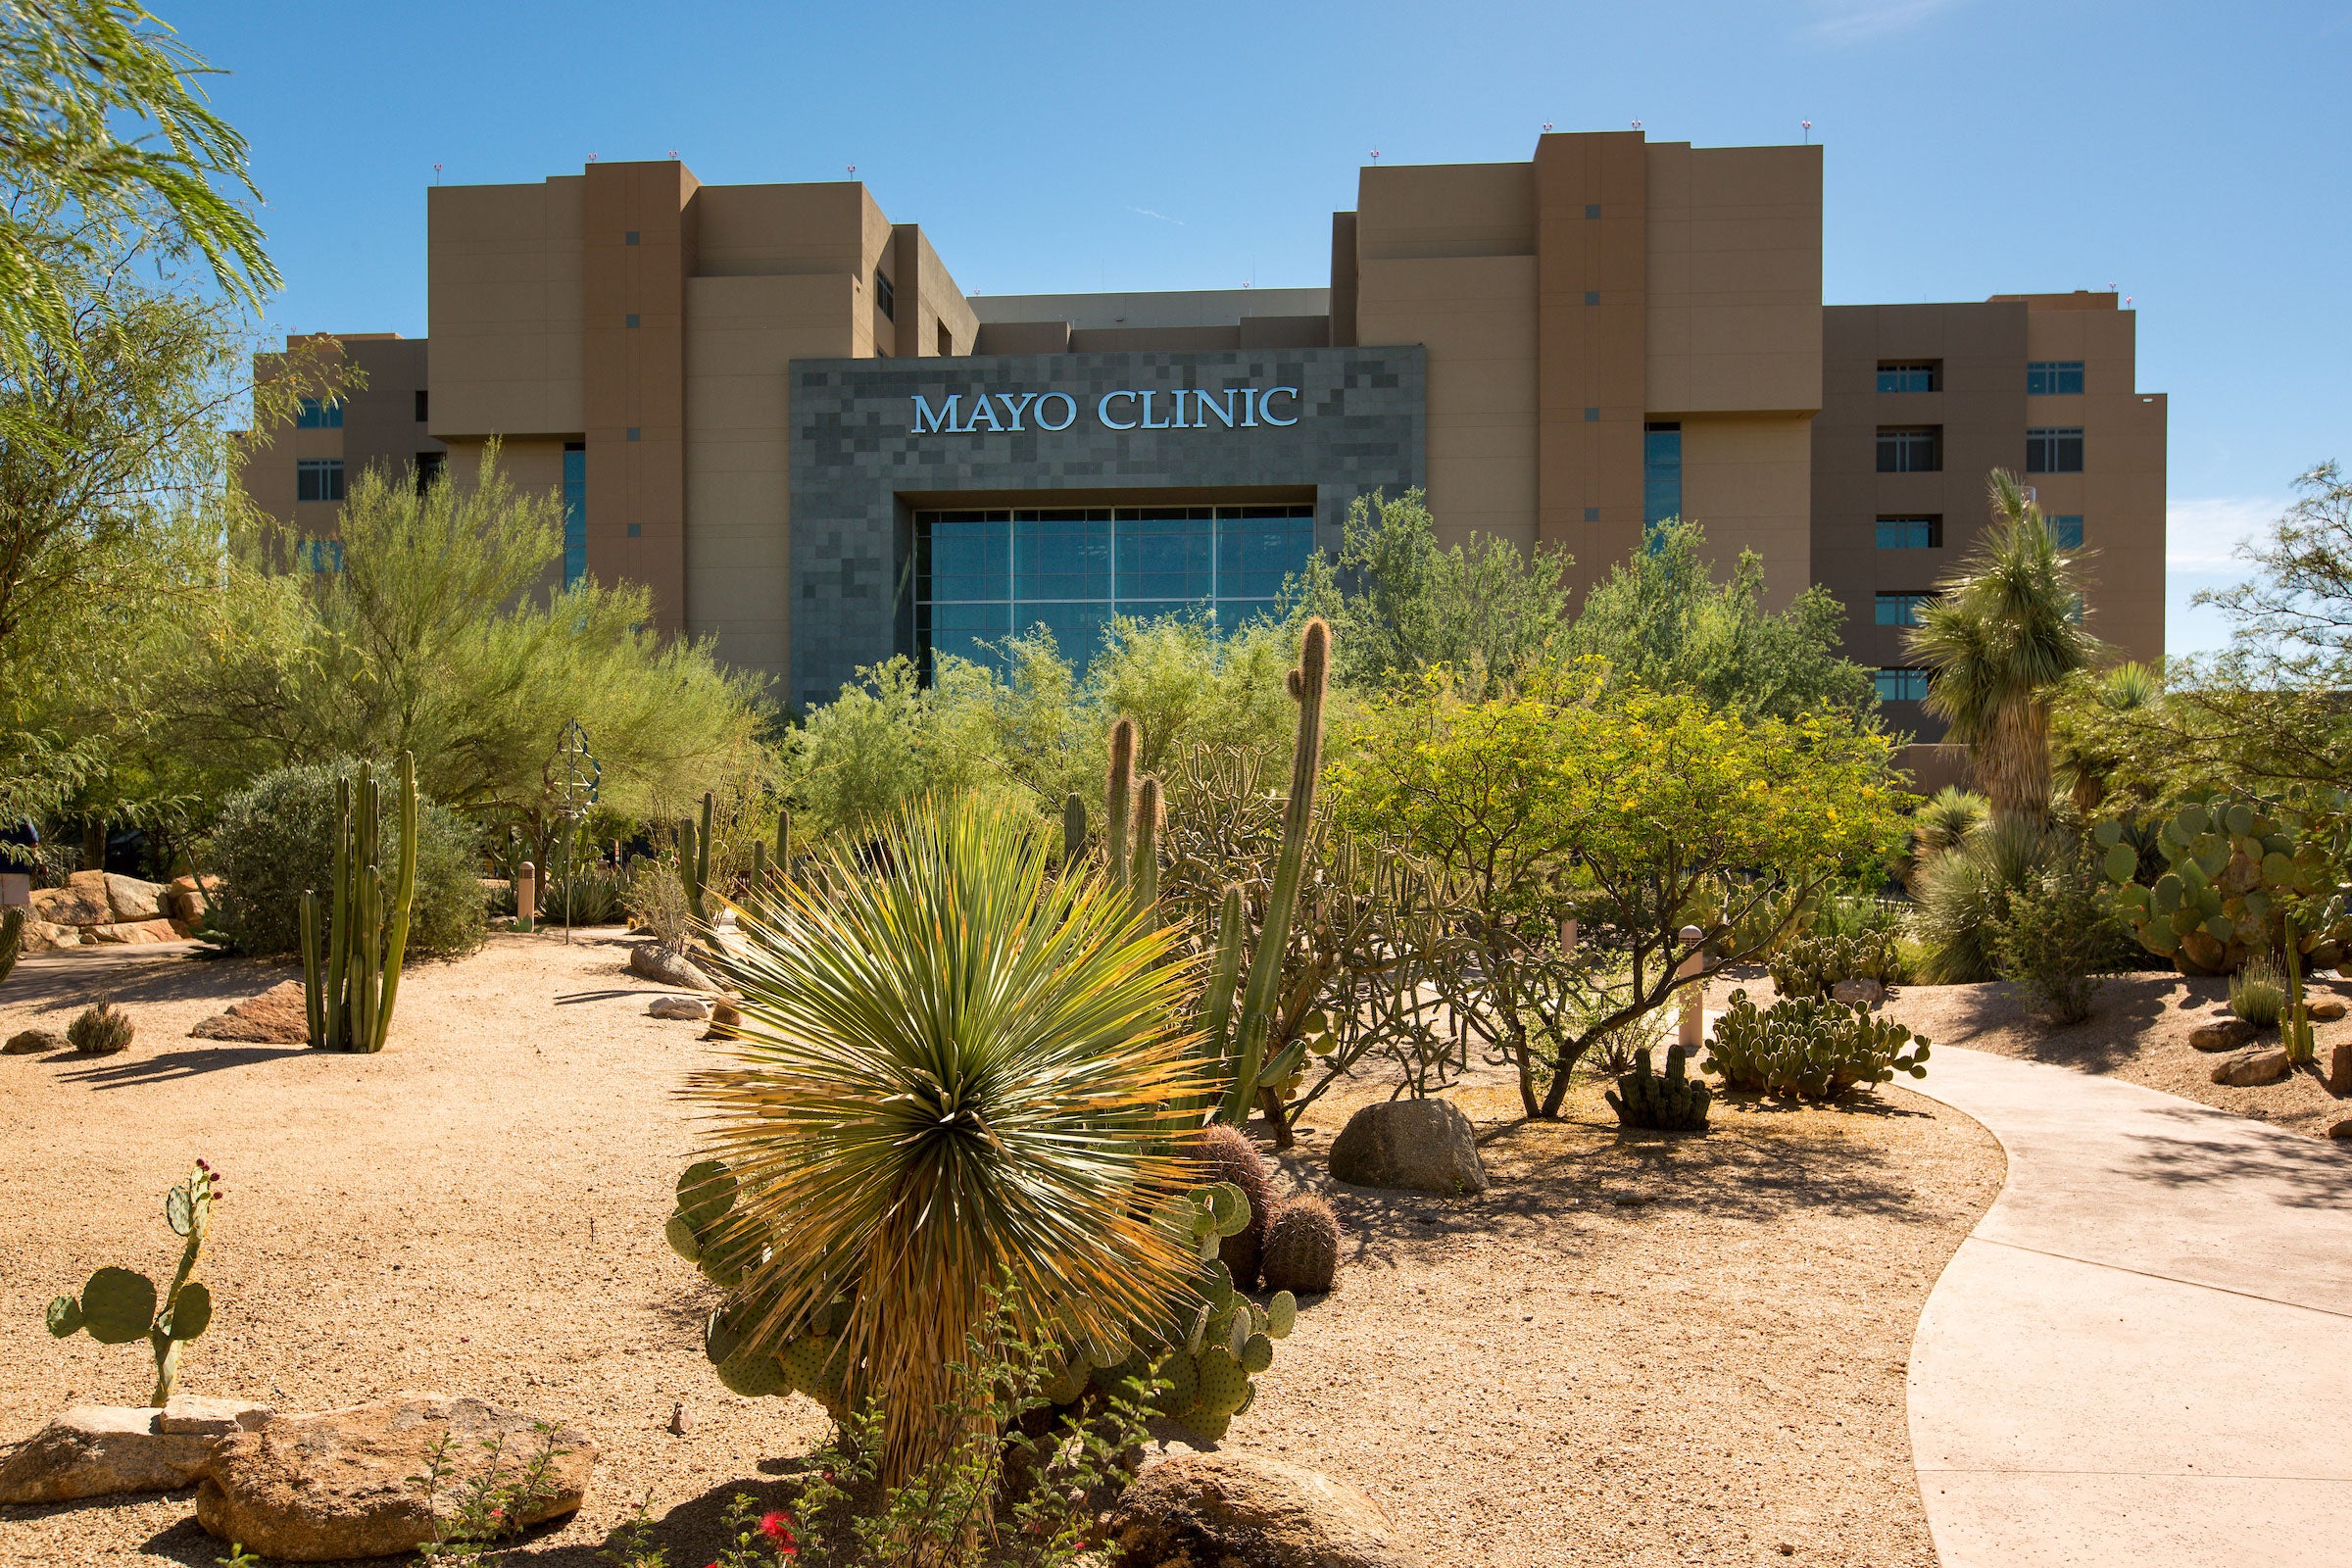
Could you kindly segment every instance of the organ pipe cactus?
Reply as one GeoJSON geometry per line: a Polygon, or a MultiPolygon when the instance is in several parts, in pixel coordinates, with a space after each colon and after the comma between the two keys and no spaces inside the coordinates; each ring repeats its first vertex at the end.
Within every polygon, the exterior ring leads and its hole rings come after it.
{"type": "Polygon", "coordinates": [[[1084,852],[1088,829],[1087,815],[1084,804],[1079,795],[1073,792],[1065,797],[1062,809],[1063,862],[1065,866],[1074,865],[1084,852]]]}
{"type": "Polygon", "coordinates": [[[1110,885],[1124,889],[1129,879],[1129,831],[1133,801],[1133,775],[1137,739],[1134,721],[1123,716],[1113,724],[1109,739],[1109,760],[1106,777],[1105,852],[1110,885]]]}
{"type": "Polygon", "coordinates": [[[1287,1077],[1292,1062],[1266,1063],[1263,1056],[1279,999],[1280,972],[1298,900],[1319,773],[1323,705],[1328,683],[1331,633],[1320,617],[1309,619],[1301,635],[1299,662],[1288,675],[1289,692],[1299,710],[1294,746],[1291,783],[1285,810],[1282,843],[1259,937],[1235,1023],[1230,1081],[1219,1118],[1239,1127],[1263,1082],[1287,1077]]]}
{"type": "Polygon", "coordinates": [[[48,1332],[61,1340],[82,1330],[103,1345],[123,1344],[146,1336],[156,1362],[157,1380],[150,1403],[162,1407],[173,1395],[182,1348],[206,1331],[214,1307],[208,1287],[192,1278],[208,1235],[213,1207],[221,1198],[218,1172],[200,1158],[184,1180],[166,1194],[164,1208],[168,1223],[184,1241],[181,1260],[158,1311],[158,1291],[148,1276],[120,1267],[101,1267],[89,1277],[78,1297],[59,1296],[50,1302],[45,1313],[48,1332]]]}
{"type": "Polygon", "coordinates": [[[1632,1071],[1616,1078],[1616,1087],[1603,1096],[1616,1112],[1621,1127],[1680,1131],[1706,1131],[1713,1094],[1704,1083],[1686,1076],[1687,1050],[1679,1044],[1668,1050],[1666,1071],[1662,1077],[1651,1070],[1652,1049],[1644,1047],[1636,1054],[1632,1071]]]}
{"type": "Polygon", "coordinates": [[[388,886],[382,870],[381,790],[370,764],[362,763],[356,780],[337,781],[339,820],[329,903],[322,906],[316,889],[305,892],[302,909],[304,987],[310,1045],[320,1050],[377,1053],[383,1050],[397,1000],[417,874],[418,800],[413,755],[404,753],[399,763],[396,803],[399,818],[399,857],[388,886]]]}

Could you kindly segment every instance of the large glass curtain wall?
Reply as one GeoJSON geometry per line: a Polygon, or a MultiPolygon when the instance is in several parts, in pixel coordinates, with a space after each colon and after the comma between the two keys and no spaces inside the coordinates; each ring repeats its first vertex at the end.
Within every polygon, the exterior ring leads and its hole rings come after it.
{"type": "Polygon", "coordinates": [[[1151,617],[1205,608],[1227,629],[1273,608],[1286,577],[1302,570],[1315,544],[1312,505],[1242,505],[1213,507],[1046,509],[925,512],[916,514],[916,640],[922,663],[950,655],[1001,666],[1001,652],[983,646],[1042,624],[1051,630],[1062,655],[1081,667],[1095,655],[1113,616],[1151,617]]]}

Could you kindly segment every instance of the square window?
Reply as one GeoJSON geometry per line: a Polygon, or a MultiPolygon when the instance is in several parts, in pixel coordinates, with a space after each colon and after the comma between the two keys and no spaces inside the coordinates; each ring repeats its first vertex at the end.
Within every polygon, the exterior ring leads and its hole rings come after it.
{"type": "Polygon", "coordinates": [[[1905,516],[1879,516],[1876,521],[1876,549],[1933,549],[1942,547],[1941,515],[1909,515],[1905,516]]]}
{"type": "Polygon", "coordinates": [[[2083,471],[2083,431],[2082,427],[2041,427],[2028,430],[2027,471],[2031,473],[2069,473],[2083,471]]]}
{"type": "Polygon", "coordinates": [[[1598,422],[1600,416],[1600,410],[1595,407],[1587,407],[1584,412],[1585,422],[1598,422]]]}
{"type": "Polygon", "coordinates": [[[297,466],[297,501],[339,503],[345,499],[344,463],[340,460],[299,460],[297,466]]]}
{"type": "Polygon", "coordinates": [[[642,437],[641,427],[631,427],[625,428],[625,440],[631,442],[641,441],[642,437]]]}
{"type": "Polygon", "coordinates": [[[624,232],[624,245],[635,246],[640,244],[640,231],[634,230],[629,230],[624,232]]]}
{"type": "Polygon", "coordinates": [[[1588,290],[1585,294],[1585,305],[1590,306],[1597,306],[1600,302],[1599,292],[1595,290],[1588,290]]]}
{"type": "Polygon", "coordinates": [[[1881,426],[1877,433],[1877,472],[1940,472],[1940,426],[1902,427],[1881,426]]]}
{"type": "Polygon", "coordinates": [[[2049,515],[2046,520],[2058,548],[2065,550],[2080,550],[2083,544],[2083,518],[2081,514],[2049,515]]]}
{"type": "Polygon", "coordinates": [[[627,314],[624,318],[624,323],[627,328],[638,328],[640,324],[640,317],[636,314],[627,314]]]}
{"type": "Polygon", "coordinates": [[[1875,623],[1882,626],[1911,627],[1919,624],[1919,612],[1934,596],[1924,591],[1880,591],[1875,596],[1875,623]]]}
{"type": "Polygon", "coordinates": [[[2084,363],[2078,361],[2059,362],[2030,362],[2028,395],[2080,395],[2083,392],[2084,363]]]}
{"type": "Polygon", "coordinates": [[[339,401],[304,398],[299,401],[296,424],[299,429],[338,429],[343,427],[343,410],[339,401]]]}
{"type": "Polygon", "coordinates": [[[1929,678],[1926,670],[1915,668],[1884,668],[1875,672],[1874,683],[1879,700],[1883,702],[1923,702],[1928,694],[1929,678]]]}
{"type": "Polygon", "coordinates": [[[631,522],[626,525],[626,537],[636,538],[642,536],[642,524],[637,522],[631,522]]]}
{"type": "Polygon", "coordinates": [[[1586,507],[1584,511],[1584,519],[1588,522],[1599,522],[1601,515],[1601,509],[1597,507],[1586,507]]]}
{"type": "Polygon", "coordinates": [[[1601,208],[1599,204],[1586,204],[1585,211],[1585,217],[1589,220],[1595,220],[1601,217],[1601,208]]]}
{"type": "Polygon", "coordinates": [[[1878,368],[1877,390],[1881,394],[1926,392],[1940,390],[1940,362],[1928,361],[1900,362],[1881,361],[1878,368]]]}

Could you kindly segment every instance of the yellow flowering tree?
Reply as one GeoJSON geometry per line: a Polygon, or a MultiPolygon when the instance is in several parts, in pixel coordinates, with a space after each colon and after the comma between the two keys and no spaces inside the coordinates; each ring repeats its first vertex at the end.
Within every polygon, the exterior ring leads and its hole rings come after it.
{"type": "Polygon", "coordinates": [[[1741,719],[1689,694],[1614,685],[1595,661],[1538,675],[1511,693],[1472,700],[1442,675],[1375,705],[1331,776],[1334,809],[1340,824],[1418,858],[1446,881],[1460,920],[1479,948],[1483,1015],[1478,1021],[1499,1059],[1516,1067],[1528,1116],[1557,1116],[1573,1067],[1598,1038],[1671,1003],[1680,989],[1761,955],[1807,900],[1834,881],[1881,863],[1902,843],[1904,796],[1889,776],[1890,740],[1832,714],[1741,719]],[[1707,960],[1695,976],[1678,976],[1686,923],[1700,927],[1707,960]],[[1598,991],[1592,982],[1595,960],[1632,972],[1631,984],[1598,991]],[[1579,952],[1563,951],[1559,923],[1572,915],[1582,924],[1579,952]]]}

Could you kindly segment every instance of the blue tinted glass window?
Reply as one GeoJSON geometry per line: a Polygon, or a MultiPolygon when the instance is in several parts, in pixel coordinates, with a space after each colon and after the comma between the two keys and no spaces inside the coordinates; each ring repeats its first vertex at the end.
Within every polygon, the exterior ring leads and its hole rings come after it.
{"type": "Polygon", "coordinates": [[[2028,436],[2027,472],[2034,473],[2081,472],[2083,467],[2084,433],[2082,427],[2047,427],[2029,429],[2028,436]]]}
{"type": "Polygon", "coordinates": [[[343,410],[339,401],[304,398],[299,401],[296,424],[299,429],[340,429],[343,425],[343,410]]]}
{"type": "Polygon", "coordinates": [[[297,460],[297,500],[303,502],[318,502],[341,503],[345,498],[345,480],[344,466],[341,460],[297,460]]]}
{"type": "Polygon", "coordinates": [[[2058,548],[2069,550],[2082,549],[2083,542],[2083,517],[2078,514],[2048,516],[2047,520],[2058,548]]]}
{"type": "Polygon", "coordinates": [[[1889,393],[1933,392],[1939,388],[1939,362],[1881,362],[1878,370],[1877,392],[1889,393]]]}
{"type": "Polygon", "coordinates": [[[924,512],[915,519],[916,641],[923,661],[950,654],[1001,665],[1001,654],[978,646],[1044,625],[1065,657],[1083,669],[1115,617],[1147,618],[1206,612],[1226,626],[1271,611],[1287,578],[1303,569],[1315,544],[1312,505],[924,512]]]}
{"type": "Polygon", "coordinates": [[[568,588],[587,575],[586,493],[587,489],[586,447],[581,443],[567,443],[563,458],[563,489],[564,544],[564,585],[568,588]]]}
{"type": "Polygon", "coordinates": [[[2078,395],[2083,392],[2083,361],[2065,362],[2032,362],[2029,366],[2029,395],[2078,395]]]}
{"type": "Polygon", "coordinates": [[[1876,521],[1876,549],[1929,549],[1941,547],[1941,518],[1936,516],[1882,516],[1876,521]]]}
{"type": "Polygon", "coordinates": [[[1920,427],[1882,427],[1877,431],[1876,470],[1880,472],[1924,472],[1940,470],[1940,426],[1920,427]]]}
{"type": "Polygon", "coordinates": [[[1875,595],[1875,619],[1877,624],[1887,626],[1913,626],[1918,624],[1918,612],[1933,597],[1925,592],[1903,591],[1899,592],[1881,592],[1875,595]]]}
{"type": "Polygon", "coordinates": [[[1875,671],[1874,682],[1878,698],[1883,702],[1923,702],[1928,694],[1929,677],[1925,670],[1913,668],[1887,668],[1875,671]]]}
{"type": "Polygon", "coordinates": [[[1651,422],[1645,425],[1643,452],[1643,517],[1645,528],[1682,516],[1682,430],[1678,422],[1651,422]]]}
{"type": "Polygon", "coordinates": [[[344,546],[339,539],[314,539],[302,541],[299,557],[305,567],[315,573],[342,571],[344,561],[344,546]]]}

